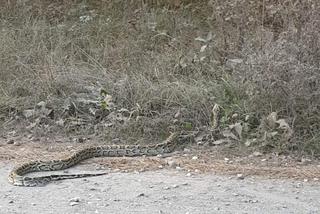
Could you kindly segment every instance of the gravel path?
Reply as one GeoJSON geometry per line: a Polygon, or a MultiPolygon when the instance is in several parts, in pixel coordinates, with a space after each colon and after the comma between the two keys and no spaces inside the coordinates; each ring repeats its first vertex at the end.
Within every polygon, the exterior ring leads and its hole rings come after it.
{"type": "Polygon", "coordinates": [[[103,176],[84,179],[66,180],[52,183],[44,187],[16,187],[9,184],[6,177],[12,166],[4,163],[0,163],[0,213],[12,214],[55,213],[68,214],[79,213],[144,213],[148,214],[153,213],[195,214],[214,213],[307,213],[320,213],[320,183],[305,182],[288,180],[268,180],[260,178],[247,177],[243,179],[232,177],[199,174],[187,176],[185,172],[167,169],[138,173],[113,173],[103,176]]]}

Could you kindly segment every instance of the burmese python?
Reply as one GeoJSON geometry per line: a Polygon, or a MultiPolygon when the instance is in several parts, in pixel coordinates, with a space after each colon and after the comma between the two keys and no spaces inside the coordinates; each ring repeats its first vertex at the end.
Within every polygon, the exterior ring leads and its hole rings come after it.
{"type": "Polygon", "coordinates": [[[89,147],[76,152],[72,155],[67,158],[58,160],[44,161],[36,161],[28,162],[14,168],[10,173],[8,177],[9,182],[14,185],[19,186],[42,186],[52,181],[66,179],[83,178],[81,177],[97,176],[106,174],[107,173],[82,174],[51,175],[35,177],[28,177],[23,175],[31,172],[63,170],[69,168],[86,159],[97,157],[120,157],[149,156],[155,156],[160,154],[169,153],[173,152],[177,146],[179,141],[176,139],[179,137],[177,133],[173,133],[162,143],[151,145],[109,145],[105,146],[89,147]]]}

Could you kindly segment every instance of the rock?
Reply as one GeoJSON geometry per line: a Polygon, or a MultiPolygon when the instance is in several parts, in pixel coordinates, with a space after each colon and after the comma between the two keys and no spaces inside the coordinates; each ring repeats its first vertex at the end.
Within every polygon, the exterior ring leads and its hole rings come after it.
{"type": "Polygon", "coordinates": [[[69,202],[80,202],[80,198],[78,197],[77,197],[70,199],[69,202]]]}
{"type": "Polygon", "coordinates": [[[190,173],[187,173],[186,176],[189,177],[193,174],[190,173]]]}
{"type": "Polygon", "coordinates": [[[262,153],[261,152],[255,151],[254,153],[253,151],[253,156],[258,157],[262,156],[262,153]]]}
{"type": "Polygon", "coordinates": [[[46,106],[46,102],[42,101],[40,101],[37,105],[37,107],[41,108],[45,108],[46,106]]]}
{"type": "Polygon", "coordinates": [[[144,193],[140,193],[137,197],[141,197],[146,196],[144,193]]]}
{"type": "Polygon", "coordinates": [[[69,205],[71,206],[75,206],[79,204],[78,202],[70,202],[69,205]]]}
{"type": "Polygon", "coordinates": [[[244,175],[242,174],[237,174],[237,179],[242,180],[244,179],[244,175]]]}
{"type": "Polygon", "coordinates": [[[20,146],[22,144],[19,142],[14,142],[13,145],[16,146],[20,146]]]}
{"type": "Polygon", "coordinates": [[[226,144],[231,142],[231,140],[227,139],[221,139],[211,142],[212,145],[219,145],[226,144]]]}
{"type": "Polygon", "coordinates": [[[196,145],[201,146],[205,144],[201,141],[200,141],[196,143],[198,144],[196,145]]]}
{"type": "Polygon", "coordinates": [[[14,144],[15,141],[12,139],[11,139],[7,141],[6,144],[14,144]]]}
{"type": "Polygon", "coordinates": [[[190,153],[192,151],[190,149],[186,148],[184,148],[183,152],[190,153]]]}
{"type": "Polygon", "coordinates": [[[178,188],[180,186],[176,184],[175,184],[171,186],[173,187],[171,188],[178,188]]]}
{"type": "Polygon", "coordinates": [[[197,156],[193,156],[192,159],[193,160],[198,160],[198,157],[197,156]]]}

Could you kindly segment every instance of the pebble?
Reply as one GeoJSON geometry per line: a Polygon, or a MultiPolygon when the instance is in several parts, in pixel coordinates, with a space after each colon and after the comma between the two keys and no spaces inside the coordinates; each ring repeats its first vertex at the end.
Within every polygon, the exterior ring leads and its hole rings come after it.
{"type": "Polygon", "coordinates": [[[78,202],[70,202],[69,205],[71,206],[75,206],[79,204],[78,202]]]}
{"type": "Polygon", "coordinates": [[[200,141],[196,143],[198,144],[196,145],[201,146],[205,144],[201,141],[200,141]]]}
{"type": "Polygon", "coordinates": [[[70,199],[69,202],[80,202],[80,198],[78,197],[77,197],[70,199]]]}
{"type": "Polygon", "coordinates": [[[193,174],[190,173],[187,173],[186,176],[189,177],[193,174]]]}
{"type": "Polygon", "coordinates": [[[137,197],[141,197],[146,196],[144,193],[140,193],[137,197]]]}
{"type": "Polygon", "coordinates": [[[182,170],[182,168],[178,166],[177,165],[176,170],[182,170]]]}
{"type": "Polygon", "coordinates": [[[183,151],[187,153],[190,153],[192,151],[190,149],[186,148],[185,147],[183,151]]]}
{"type": "Polygon", "coordinates": [[[262,153],[257,151],[255,151],[255,153],[254,151],[252,155],[256,157],[258,157],[262,156],[262,153]]]}
{"type": "Polygon", "coordinates": [[[244,179],[244,175],[242,174],[237,174],[237,179],[242,180],[244,179]]]}
{"type": "Polygon", "coordinates": [[[12,139],[11,139],[7,141],[6,144],[14,144],[15,141],[12,139]]]}
{"type": "Polygon", "coordinates": [[[21,146],[21,143],[19,142],[14,142],[13,145],[16,146],[21,146]]]}
{"type": "Polygon", "coordinates": [[[197,156],[193,156],[192,159],[193,160],[198,160],[198,157],[197,156]]]}

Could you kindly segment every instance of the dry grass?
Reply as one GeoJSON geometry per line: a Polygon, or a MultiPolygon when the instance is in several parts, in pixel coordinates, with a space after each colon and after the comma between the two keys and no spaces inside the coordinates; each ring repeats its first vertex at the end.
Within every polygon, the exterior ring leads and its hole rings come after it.
{"type": "MultiPolygon", "coordinates": [[[[295,132],[289,141],[279,141],[286,149],[319,154],[320,103],[319,40],[319,4],[316,0],[299,3],[293,0],[281,1],[270,0],[262,1],[222,1],[216,0],[196,2],[184,0],[176,1],[169,5],[160,1],[107,1],[92,1],[86,4],[75,1],[16,1],[10,0],[0,6],[1,29],[0,40],[0,115],[0,121],[7,121],[9,117],[21,119],[23,110],[32,108],[41,101],[45,101],[55,110],[54,121],[67,117],[62,112],[64,101],[76,94],[90,94],[87,87],[104,88],[112,97],[117,109],[125,108],[131,111],[137,111],[139,118],[111,129],[129,136],[143,135],[152,136],[165,133],[173,126],[179,126],[178,129],[196,129],[203,126],[209,126],[212,106],[217,103],[224,108],[224,128],[235,122],[229,118],[237,112],[241,123],[246,115],[253,115],[258,122],[272,112],[277,112],[280,118],[284,118],[295,132]],[[178,123],[174,123],[174,114],[181,112],[178,123]]],[[[90,111],[81,109],[76,117],[88,117],[90,111]]],[[[258,133],[258,125],[254,125],[249,135],[258,133]]]]}

